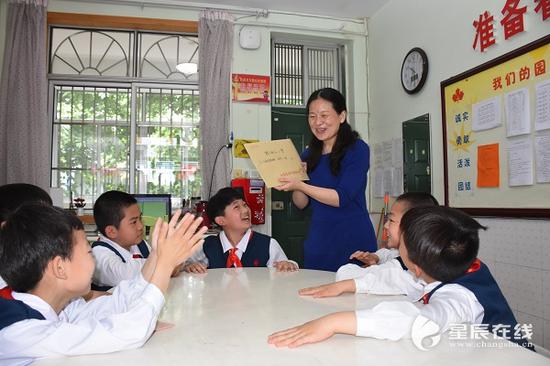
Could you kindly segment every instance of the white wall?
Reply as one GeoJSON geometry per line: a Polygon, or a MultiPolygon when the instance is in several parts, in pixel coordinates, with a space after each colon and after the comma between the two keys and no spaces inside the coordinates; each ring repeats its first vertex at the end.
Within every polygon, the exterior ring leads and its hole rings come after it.
{"type": "MultiPolygon", "coordinates": [[[[440,202],[444,202],[442,126],[440,91],[440,82],[546,35],[550,32],[550,21],[543,22],[539,14],[534,13],[534,2],[523,1],[520,5],[528,5],[528,10],[525,16],[526,31],[505,41],[500,23],[500,11],[506,1],[481,2],[476,0],[453,1],[449,0],[427,0],[421,1],[391,0],[369,20],[369,82],[371,114],[369,120],[370,142],[381,141],[401,136],[401,122],[426,113],[430,114],[432,154],[432,185],[434,194],[440,202]],[[408,95],[403,91],[400,81],[400,70],[404,56],[412,47],[422,47],[429,57],[429,73],[424,89],[415,95],[408,95]],[[494,15],[497,43],[482,54],[473,50],[474,30],[472,23],[485,9],[494,15]]],[[[550,348],[550,221],[488,218],[482,218],[481,222],[491,228],[482,235],[481,258],[489,263],[492,270],[520,321],[535,323],[535,343],[550,348]]],[[[380,208],[383,203],[379,200],[373,200],[374,208],[380,208]]]]}

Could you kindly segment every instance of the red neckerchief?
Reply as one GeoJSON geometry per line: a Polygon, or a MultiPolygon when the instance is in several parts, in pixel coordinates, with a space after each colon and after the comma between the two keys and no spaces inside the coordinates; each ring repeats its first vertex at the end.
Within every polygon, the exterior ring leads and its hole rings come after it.
{"type": "MultiPolygon", "coordinates": [[[[476,272],[481,268],[481,263],[479,259],[477,258],[476,258],[469,268],[466,270],[465,274],[468,274],[476,272]]],[[[428,304],[429,300],[429,294],[431,293],[425,293],[422,298],[423,304],[428,304]]]]}
{"type": "Polygon", "coordinates": [[[235,253],[237,249],[236,248],[232,248],[229,250],[229,254],[227,259],[226,266],[227,268],[231,268],[235,267],[240,268],[242,267],[242,264],[236,253],[235,253]]]}
{"type": "Polygon", "coordinates": [[[0,298],[2,298],[8,300],[14,300],[13,296],[12,295],[12,290],[11,288],[7,286],[1,289],[0,290],[0,298]]]}
{"type": "MultiPolygon", "coordinates": [[[[235,267],[240,268],[242,267],[242,263],[238,256],[236,254],[237,248],[233,248],[229,250],[229,253],[226,264],[226,268],[230,268],[235,267]]],[[[253,234],[252,230],[251,233],[249,237],[248,241],[249,243],[251,239],[253,234]]]]}

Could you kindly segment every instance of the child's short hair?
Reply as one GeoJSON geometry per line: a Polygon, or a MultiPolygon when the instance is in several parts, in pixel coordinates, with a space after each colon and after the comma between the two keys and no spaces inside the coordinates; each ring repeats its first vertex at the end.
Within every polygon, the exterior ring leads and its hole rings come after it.
{"type": "Polygon", "coordinates": [[[397,197],[396,202],[400,202],[404,203],[407,207],[407,209],[423,206],[439,206],[438,201],[430,193],[422,192],[406,192],[397,197]]]}
{"type": "Polygon", "coordinates": [[[118,229],[121,221],[124,217],[124,209],[132,205],[137,204],[137,200],[131,195],[125,192],[113,190],[112,191],[108,191],[99,196],[93,207],[94,219],[98,229],[102,234],[106,236],[105,229],[107,226],[112,225],[118,229]]]}
{"type": "Polygon", "coordinates": [[[441,206],[426,206],[409,209],[402,218],[400,224],[400,228],[407,251],[410,260],[417,265],[428,275],[438,281],[449,282],[463,275],[477,257],[479,246],[479,238],[478,233],[479,229],[487,229],[470,216],[459,210],[441,206]]]}
{"type": "Polygon", "coordinates": [[[0,275],[12,290],[19,292],[27,292],[35,288],[42,278],[48,262],[57,256],[64,258],[70,258],[73,251],[73,230],[84,230],[82,223],[75,215],[58,208],[39,203],[30,203],[22,206],[10,215],[0,230],[0,275]]]}
{"type": "Polygon", "coordinates": [[[244,200],[244,195],[243,197],[242,191],[235,189],[231,187],[226,187],[221,189],[213,196],[209,200],[207,204],[207,208],[206,212],[209,219],[214,223],[216,217],[224,215],[225,208],[233,202],[240,199],[244,200]]]}
{"type": "Polygon", "coordinates": [[[0,222],[5,221],[9,215],[13,212],[20,206],[25,203],[36,202],[43,202],[44,204],[53,205],[52,199],[46,191],[39,187],[31,184],[21,183],[13,183],[0,186],[0,222]]]}

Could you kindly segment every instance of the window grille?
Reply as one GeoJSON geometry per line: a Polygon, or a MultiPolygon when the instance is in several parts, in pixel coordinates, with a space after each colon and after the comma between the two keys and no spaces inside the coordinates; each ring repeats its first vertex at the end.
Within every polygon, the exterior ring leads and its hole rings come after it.
{"type": "Polygon", "coordinates": [[[53,132],[52,167],[52,186],[64,188],[64,205],[68,207],[71,198],[84,197],[91,208],[96,198],[105,191],[114,189],[135,193],[170,193],[173,197],[173,207],[178,207],[184,198],[200,195],[200,148],[198,74],[186,75],[176,70],[175,65],[184,62],[198,62],[198,40],[196,36],[145,32],[80,29],[51,27],[49,73],[53,132]]]}
{"type": "Polygon", "coordinates": [[[311,92],[324,87],[341,88],[340,77],[341,71],[339,46],[316,46],[304,44],[295,44],[273,41],[272,71],[273,81],[273,105],[286,106],[304,107],[311,92]]]}

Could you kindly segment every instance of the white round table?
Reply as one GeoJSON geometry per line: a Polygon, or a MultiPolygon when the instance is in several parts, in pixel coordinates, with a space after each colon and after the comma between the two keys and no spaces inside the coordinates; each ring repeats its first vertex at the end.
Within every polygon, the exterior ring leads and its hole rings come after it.
{"type": "Polygon", "coordinates": [[[264,268],[210,270],[204,275],[184,274],[172,280],[165,307],[160,317],[161,321],[173,323],[175,327],[156,332],[142,348],[107,354],[37,360],[36,365],[133,365],[299,365],[390,365],[394,364],[449,365],[479,364],[510,365],[526,364],[533,365],[550,363],[548,359],[523,349],[512,348],[496,349],[486,348],[452,349],[445,338],[433,349],[427,352],[418,350],[408,338],[396,342],[341,335],[337,335],[326,341],[293,349],[277,348],[267,343],[267,336],[272,333],[336,311],[370,308],[381,301],[402,301],[403,297],[347,294],[336,298],[315,299],[298,295],[298,289],[335,281],[333,272],[306,270],[290,273],[280,273],[264,268]]]}

